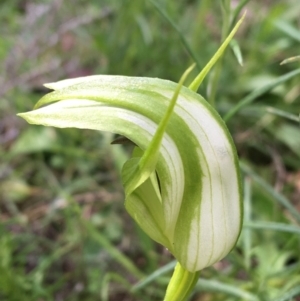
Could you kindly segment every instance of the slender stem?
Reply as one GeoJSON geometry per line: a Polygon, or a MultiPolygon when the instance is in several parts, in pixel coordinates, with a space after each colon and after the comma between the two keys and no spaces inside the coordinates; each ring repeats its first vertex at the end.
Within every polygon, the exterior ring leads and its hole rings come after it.
{"type": "Polygon", "coordinates": [[[185,301],[191,293],[197,282],[199,277],[200,271],[194,272],[190,272],[183,268],[180,264],[181,263],[177,263],[173,274],[168,286],[164,300],[165,301],[185,301]]]}

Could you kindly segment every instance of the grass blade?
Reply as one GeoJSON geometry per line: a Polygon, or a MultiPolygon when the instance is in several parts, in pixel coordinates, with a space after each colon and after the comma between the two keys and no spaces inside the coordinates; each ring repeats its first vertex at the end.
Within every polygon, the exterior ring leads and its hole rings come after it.
{"type": "Polygon", "coordinates": [[[144,276],[142,272],[137,268],[136,267],[133,262],[120,251],[110,243],[106,236],[103,235],[98,231],[88,222],[84,222],[84,225],[92,238],[107,251],[109,255],[113,258],[129,272],[135,277],[138,279],[140,279],[144,276]]]}
{"type": "Polygon", "coordinates": [[[169,23],[175,30],[178,34],[182,42],[182,43],[191,57],[196,63],[198,71],[202,70],[201,69],[201,65],[199,60],[197,57],[197,56],[190,46],[181,30],[180,29],[168,15],[161,7],[158,3],[152,0],[148,0],[149,2],[153,4],[158,11],[169,23]]]}
{"type": "Polygon", "coordinates": [[[156,270],[151,274],[142,280],[137,283],[132,287],[131,292],[135,292],[141,289],[150,283],[154,281],[159,277],[171,271],[175,268],[176,264],[176,262],[175,260],[171,262],[160,268],[156,270]]]}
{"type": "Polygon", "coordinates": [[[120,275],[116,273],[107,273],[104,277],[102,284],[101,293],[100,291],[101,296],[101,300],[106,301],[110,300],[109,299],[109,287],[111,282],[113,282],[117,283],[126,289],[126,291],[129,291],[130,285],[130,284],[125,278],[120,275]]]}
{"type": "Polygon", "coordinates": [[[268,113],[273,114],[278,116],[283,117],[292,121],[300,122],[300,120],[299,116],[292,114],[282,110],[271,107],[266,107],[265,109],[268,113]]]}
{"type": "Polygon", "coordinates": [[[294,225],[281,223],[272,222],[256,221],[249,221],[244,223],[244,227],[253,229],[266,230],[272,230],[276,231],[287,232],[296,234],[300,234],[300,227],[294,225]]]}
{"type": "Polygon", "coordinates": [[[279,64],[281,65],[285,65],[283,64],[291,63],[297,61],[299,61],[300,60],[300,56],[293,56],[295,57],[291,57],[284,60],[279,64]]]}
{"type": "Polygon", "coordinates": [[[296,28],[287,22],[282,20],[278,20],[275,22],[275,26],[280,30],[286,34],[290,37],[299,42],[300,42],[300,31],[296,28]]]}
{"type": "Polygon", "coordinates": [[[241,50],[239,45],[237,41],[238,40],[233,39],[230,43],[230,45],[237,60],[241,67],[242,65],[243,67],[243,58],[241,50]]]}
{"type": "Polygon", "coordinates": [[[235,24],[242,9],[246,6],[249,1],[250,0],[241,0],[237,5],[233,13],[233,15],[231,23],[231,28],[235,24]]]}
{"type": "Polygon", "coordinates": [[[262,178],[253,171],[250,167],[245,164],[241,162],[240,163],[241,169],[247,174],[262,188],[267,192],[279,203],[288,210],[291,215],[300,223],[300,213],[295,210],[295,208],[285,196],[274,190],[274,188],[266,182],[265,182],[263,178],[262,178]]]}
{"type": "Polygon", "coordinates": [[[240,300],[255,301],[259,301],[259,299],[254,295],[235,286],[219,282],[219,281],[212,280],[200,279],[197,284],[196,287],[198,290],[205,291],[224,293],[232,296],[240,298],[240,300]]]}
{"type": "Polygon", "coordinates": [[[273,301],[282,301],[291,300],[291,298],[298,296],[299,296],[300,292],[300,287],[298,287],[300,286],[296,287],[285,293],[280,297],[272,300],[273,301]]]}
{"type": "Polygon", "coordinates": [[[213,56],[206,65],[201,71],[198,76],[194,79],[192,83],[190,84],[189,89],[196,92],[207,74],[223,54],[225,50],[237,31],[243,21],[245,17],[245,13],[241,19],[240,19],[232,30],[223,42],[219,48],[213,56]]]}
{"type": "Polygon", "coordinates": [[[279,77],[279,78],[268,84],[263,87],[253,91],[245,97],[228,112],[223,118],[225,122],[226,122],[232,118],[239,110],[253,102],[255,99],[279,85],[300,74],[300,69],[296,69],[296,70],[290,72],[284,75],[279,77]]]}
{"type": "MultiPolygon", "coordinates": [[[[252,207],[251,200],[252,196],[251,185],[251,179],[247,176],[244,182],[244,224],[242,225],[248,224],[251,220],[251,215],[252,207]]],[[[252,243],[251,230],[249,229],[244,229],[243,232],[243,240],[245,264],[246,269],[249,270],[250,268],[251,262],[250,264],[251,258],[251,249],[252,243]]]]}

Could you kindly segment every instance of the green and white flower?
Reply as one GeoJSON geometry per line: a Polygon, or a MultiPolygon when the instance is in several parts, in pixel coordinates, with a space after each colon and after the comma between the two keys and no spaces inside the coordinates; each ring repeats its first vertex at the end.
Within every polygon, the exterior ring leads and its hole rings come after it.
{"type": "Polygon", "coordinates": [[[154,240],[168,248],[186,271],[194,273],[224,258],[236,243],[241,229],[242,214],[241,197],[241,187],[237,154],[231,137],[224,122],[215,110],[196,91],[204,76],[224,50],[234,33],[231,33],[209,64],[189,88],[182,86],[186,73],[179,84],[161,79],[100,75],[67,80],[45,85],[55,90],[43,97],[38,103],[34,111],[18,114],[30,123],[63,128],[72,127],[112,132],[125,136],[137,145],[132,157],[124,166],[122,175],[126,196],[125,206],[128,212],[146,233],[154,240]]]}
{"type": "MultiPolygon", "coordinates": [[[[151,168],[151,177],[127,195],[126,208],[139,225],[151,238],[167,247],[185,268],[191,271],[197,271],[223,258],[234,246],[240,231],[241,217],[239,170],[235,148],[225,124],[215,110],[199,95],[182,86],[172,115],[168,123],[160,145],[159,154],[156,165],[151,168]],[[155,170],[159,178],[160,190],[156,179],[155,170]]],[[[149,78],[136,78],[100,75],[69,80],[47,85],[56,90],[41,99],[39,105],[56,102],[28,113],[19,114],[30,123],[59,127],[72,127],[115,132],[132,140],[142,151],[147,149],[169,105],[178,84],[165,80],[149,78]]]]}

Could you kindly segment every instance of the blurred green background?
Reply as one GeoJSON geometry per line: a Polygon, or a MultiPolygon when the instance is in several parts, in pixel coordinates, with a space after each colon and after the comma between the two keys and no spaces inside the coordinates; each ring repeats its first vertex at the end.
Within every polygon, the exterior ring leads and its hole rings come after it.
{"type": "Polygon", "coordinates": [[[254,0],[228,1],[191,0],[187,1],[155,0],[157,5],[145,0],[43,0],[1,0],[0,5],[0,209],[0,301],[100,300],[149,301],[162,300],[174,263],[171,255],[144,235],[125,212],[119,170],[131,149],[125,146],[111,146],[113,134],[69,129],[59,129],[30,126],[15,115],[20,112],[31,110],[36,101],[48,91],[41,84],[67,78],[96,74],[113,74],[157,77],[177,81],[185,69],[196,59],[199,71],[216,50],[235,22],[238,15],[247,9],[247,16],[235,38],[236,42],[205,80],[199,92],[212,103],[226,120],[237,146],[243,173],[245,213],[243,230],[237,246],[224,260],[203,271],[192,300],[203,301],[217,300],[230,301],[240,300],[267,301],[300,300],[300,136],[299,120],[300,104],[299,62],[279,65],[285,58],[300,55],[300,0],[254,0]],[[229,119],[228,112],[241,103],[246,104],[229,119]],[[238,64],[239,49],[242,54],[244,64],[238,64]]]}

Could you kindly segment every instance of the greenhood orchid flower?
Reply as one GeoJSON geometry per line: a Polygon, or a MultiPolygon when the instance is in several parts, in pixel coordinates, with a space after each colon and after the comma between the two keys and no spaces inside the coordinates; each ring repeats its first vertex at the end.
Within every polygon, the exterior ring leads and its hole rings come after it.
{"type": "Polygon", "coordinates": [[[55,91],[44,96],[36,105],[36,109],[30,112],[18,114],[30,123],[63,128],[72,127],[112,132],[128,137],[136,146],[131,159],[126,162],[123,168],[122,176],[126,197],[125,206],[128,212],[139,225],[152,239],[166,247],[178,261],[183,270],[192,274],[224,258],[234,246],[240,233],[242,217],[240,177],[237,154],[231,137],[225,124],[215,109],[208,104],[205,99],[195,92],[206,74],[224,50],[237,29],[238,24],[209,63],[189,87],[184,87],[183,83],[189,71],[184,74],[179,84],[164,79],[101,75],[65,80],[45,85],[55,91]]]}
{"type": "Polygon", "coordinates": [[[143,156],[142,151],[147,150],[166,111],[178,84],[160,79],[100,75],[62,81],[46,86],[56,90],[40,99],[38,106],[53,102],[52,104],[21,115],[30,123],[59,127],[72,127],[114,132],[126,137],[135,143],[139,148],[134,151],[133,158],[126,163],[123,171],[126,196],[126,208],[139,225],[151,238],[167,247],[170,251],[186,269],[192,272],[202,269],[222,259],[234,246],[240,231],[241,217],[239,171],[236,153],[232,140],[225,124],[215,110],[199,95],[185,87],[181,87],[174,110],[167,125],[160,146],[152,151],[153,161],[149,162],[148,172],[141,170],[139,174],[135,169],[136,165],[143,156]],[[129,169],[134,169],[141,183],[132,183],[126,174],[132,174],[129,169]]]}

